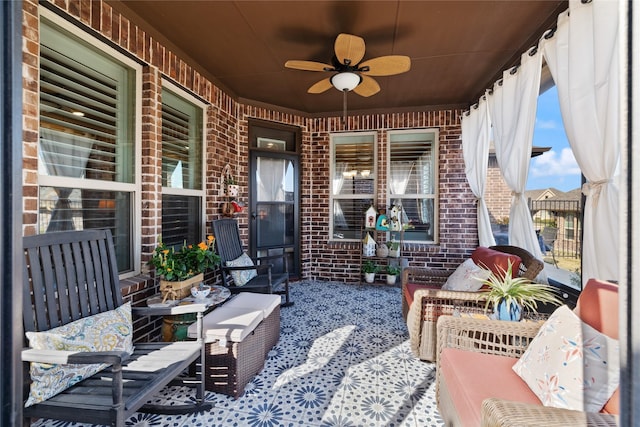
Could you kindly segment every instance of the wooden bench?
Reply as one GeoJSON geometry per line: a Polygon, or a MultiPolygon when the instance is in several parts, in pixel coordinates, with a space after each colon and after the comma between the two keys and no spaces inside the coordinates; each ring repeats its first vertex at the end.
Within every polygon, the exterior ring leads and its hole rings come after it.
{"type": "MultiPolygon", "coordinates": [[[[106,363],[109,367],[46,400],[24,408],[25,425],[29,425],[28,419],[45,418],[117,426],[123,426],[127,418],[137,411],[165,414],[197,412],[211,409],[211,404],[204,403],[204,377],[201,369],[187,382],[185,372],[203,360],[204,345],[201,338],[195,341],[171,343],[135,343],[133,354],[120,351],[82,352],[73,351],[25,349],[22,353],[25,386],[24,397],[26,402],[31,381],[29,372],[30,362],[57,364],[77,364],[106,363]],[[175,381],[196,386],[196,402],[179,405],[147,405],[155,394],[175,381]]],[[[43,234],[24,238],[24,314],[23,319],[25,332],[41,332],[101,313],[106,313],[123,305],[113,241],[110,230],[86,230],[43,234]]],[[[203,305],[195,305],[187,308],[198,313],[198,324],[202,324],[203,305]]]]}

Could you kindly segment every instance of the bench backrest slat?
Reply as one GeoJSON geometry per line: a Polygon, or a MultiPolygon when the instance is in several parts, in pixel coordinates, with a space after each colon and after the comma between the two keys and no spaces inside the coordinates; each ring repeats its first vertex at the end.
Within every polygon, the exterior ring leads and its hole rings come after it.
{"type": "Polygon", "coordinates": [[[24,305],[24,326],[26,331],[41,331],[53,328],[87,316],[114,309],[123,304],[118,276],[117,265],[111,232],[107,230],[85,230],[83,231],[59,232],[24,237],[25,268],[24,305]]]}

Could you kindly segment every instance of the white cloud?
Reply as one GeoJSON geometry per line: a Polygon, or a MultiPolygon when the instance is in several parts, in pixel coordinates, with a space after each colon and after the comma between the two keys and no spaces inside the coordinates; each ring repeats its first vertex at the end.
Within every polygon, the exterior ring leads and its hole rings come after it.
{"type": "Polygon", "coordinates": [[[536,128],[539,129],[548,130],[552,130],[559,129],[559,126],[557,121],[552,119],[553,120],[546,120],[536,119],[536,128]]]}
{"type": "Polygon", "coordinates": [[[531,165],[529,173],[532,177],[548,177],[557,176],[580,175],[580,169],[570,148],[563,148],[558,156],[558,151],[551,150],[542,154],[542,155],[534,158],[531,165]]]}

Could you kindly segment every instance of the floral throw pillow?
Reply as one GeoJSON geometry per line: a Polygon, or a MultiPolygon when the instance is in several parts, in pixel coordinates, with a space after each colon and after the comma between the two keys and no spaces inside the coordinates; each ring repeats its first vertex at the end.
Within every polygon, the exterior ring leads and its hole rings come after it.
{"type": "MultiPolygon", "coordinates": [[[[113,310],[87,317],[47,331],[26,333],[31,348],[45,350],[61,350],[81,352],[86,351],[124,351],[128,353],[133,353],[131,304],[127,303],[113,310]]],[[[31,383],[29,396],[25,407],[44,401],[83,380],[106,368],[108,364],[46,364],[33,362],[30,366],[31,383]]]]}
{"type": "Polygon", "coordinates": [[[599,332],[579,319],[577,315],[566,306],[560,306],[544,324],[521,358],[514,364],[513,369],[527,384],[545,406],[549,406],[589,412],[599,412],[619,386],[619,342],[599,332]]]}
{"type": "MultiPolygon", "coordinates": [[[[257,272],[256,269],[249,269],[245,270],[238,270],[230,272],[236,286],[242,286],[249,282],[252,278],[257,276],[257,272]]],[[[239,257],[231,261],[227,261],[226,264],[229,267],[241,267],[254,266],[253,260],[245,253],[244,253],[239,257]]]]}
{"type": "Polygon", "coordinates": [[[491,272],[475,264],[476,263],[470,258],[459,265],[455,271],[450,275],[445,283],[442,287],[443,290],[462,291],[469,291],[474,292],[480,290],[483,284],[482,282],[490,276],[491,272]]]}

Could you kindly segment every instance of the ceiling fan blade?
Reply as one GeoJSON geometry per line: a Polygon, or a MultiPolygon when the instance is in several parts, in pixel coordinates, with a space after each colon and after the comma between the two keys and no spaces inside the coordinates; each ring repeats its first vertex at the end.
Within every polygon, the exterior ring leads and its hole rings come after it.
{"type": "Polygon", "coordinates": [[[364,75],[362,75],[362,80],[360,84],[353,89],[355,93],[361,96],[366,97],[372,96],[380,91],[380,87],[378,83],[372,78],[364,75]]]}
{"type": "Polygon", "coordinates": [[[313,94],[317,94],[322,93],[333,87],[331,83],[330,78],[326,78],[326,79],[321,80],[311,86],[307,91],[308,93],[313,94]]]}
{"type": "Polygon", "coordinates": [[[403,73],[409,71],[411,66],[411,61],[408,56],[398,55],[390,55],[375,58],[365,61],[359,65],[359,68],[365,67],[369,67],[369,71],[362,71],[362,74],[373,76],[388,76],[403,73]]]}
{"type": "Polygon", "coordinates": [[[360,37],[353,35],[342,33],[337,36],[334,47],[335,54],[339,62],[346,65],[345,60],[348,60],[350,65],[354,66],[360,62],[364,56],[365,52],[365,41],[360,37]]]}
{"type": "Polygon", "coordinates": [[[307,71],[330,71],[334,70],[334,67],[328,64],[313,61],[297,60],[287,60],[284,67],[288,68],[307,71]]]}

